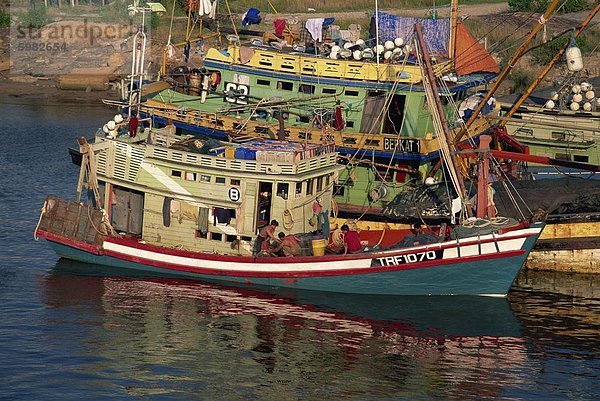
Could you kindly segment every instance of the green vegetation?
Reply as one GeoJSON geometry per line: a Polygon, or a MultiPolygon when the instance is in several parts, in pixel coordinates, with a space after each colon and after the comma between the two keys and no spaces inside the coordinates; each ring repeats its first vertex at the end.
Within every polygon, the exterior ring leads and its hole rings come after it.
{"type": "MultiPolygon", "coordinates": [[[[305,0],[298,0],[294,1],[284,0],[270,0],[278,13],[285,13],[306,12],[310,8],[314,9],[318,12],[329,12],[374,10],[374,2],[371,0],[329,0],[325,1],[305,0]]],[[[378,5],[381,10],[390,9],[419,8],[432,8],[434,3],[432,0],[379,0],[378,5]]],[[[251,7],[257,8],[264,12],[272,13],[273,11],[266,0],[232,0],[230,3],[234,12],[241,12],[251,7]]],[[[480,4],[499,3],[503,0],[462,0],[460,4],[480,4]]],[[[450,0],[444,2],[440,1],[436,1],[436,8],[449,7],[450,0]]]]}
{"type": "MultiPolygon", "coordinates": [[[[517,12],[544,12],[548,7],[551,2],[550,0],[508,0],[508,3],[511,10],[517,12]]],[[[563,6],[559,10],[560,13],[568,13],[591,9],[594,0],[566,0],[563,6]]]]}
{"type": "Polygon", "coordinates": [[[48,15],[45,7],[40,6],[30,10],[26,13],[20,14],[19,19],[20,23],[23,27],[32,28],[39,28],[44,26],[50,22],[50,19],[48,15]]]}
{"type": "Polygon", "coordinates": [[[11,21],[10,15],[6,10],[2,9],[0,9],[0,28],[9,26],[11,21]]]}
{"type": "Polygon", "coordinates": [[[512,70],[509,76],[510,81],[512,82],[511,89],[511,93],[521,93],[528,88],[535,78],[536,73],[524,69],[516,68],[512,70]]]}
{"type": "MultiPolygon", "coordinates": [[[[568,36],[563,36],[534,49],[531,52],[532,61],[536,64],[545,65],[549,63],[563,46],[572,39],[568,36]]],[[[600,39],[600,32],[596,30],[590,30],[581,35],[576,39],[576,43],[584,56],[593,52],[596,46],[595,45],[600,39]]]]}

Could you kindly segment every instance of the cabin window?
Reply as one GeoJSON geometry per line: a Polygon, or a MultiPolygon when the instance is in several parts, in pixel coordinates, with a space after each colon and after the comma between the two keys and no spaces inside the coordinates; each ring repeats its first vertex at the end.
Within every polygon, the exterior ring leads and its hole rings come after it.
{"type": "Polygon", "coordinates": [[[588,156],[580,155],[573,155],[573,161],[578,162],[582,162],[587,163],[589,162],[589,158],[588,156]]]}
{"type": "Polygon", "coordinates": [[[310,179],[306,181],[307,185],[307,195],[311,195],[313,194],[314,186],[314,180],[312,179],[310,179]]]}
{"type": "Polygon", "coordinates": [[[319,177],[316,179],[317,185],[316,183],[317,188],[317,192],[321,192],[323,188],[323,177],[319,177]]]}
{"type": "Polygon", "coordinates": [[[193,172],[186,172],[185,175],[185,180],[190,181],[196,181],[197,177],[197,174],[193,172]]]}
{"type": "Polygon", "coordinates": [[[359,92],[358,91],[350,90],[346,90],[345,93],[346,96],[359,96],[359,92]]]}
{"type": "Polygon", "coordinates": [[[571,155],[562,153],[559,153],[555,154],[555,159],[559,160],[570,161],[570,156],[571,155]]]}
{"type": "Polygon", "coordinates": [[[171,170],[171,175],[172,177],[176,177],[181,178],[182,174],[182,172],[177,170],[171,170]]]}
{"type": "Polygon", "coordinates": [[[344,196],[345,188],[343,185],[335,185],[334,183],[333,190],[333,195],[336,196],[344,196]]]}
{"type": "Polygon", "coordinates": [[[212,222],[214,226],[221,225],[231,225],[233,219],[235,219],[236,213],[235,209],[219,208],[217,207],[213,209],[213,222],[212,222]]]}
{"type": "Polygon", "coordinates": [[[262,79],[257,79],[257,85],[266,86],[270,87],[271,81],[262,79]]]}
{"type": "Polygon", "coordinates": [[[220,233],[215,233],[211,232],[210,235],[210,239],[214,241],[222,241],[223,237],[224,236],[220,233]]]}
{"type": "Polygon", "coordinates": [[[521,134],[531,136],[533,136],[533,130],[528,128],[519,128],[516,132],[517,134],[521,134]]]}
{"type": "Polygon", "coordinates": [[[237,240],[237,236],[235,235],[226,235],[226,242],[229,242],[230,243],[236,240],[237,240]]]}
{"type": "Polygon", "coordinates": [[[565,138],[565,133],[563,132],[559,132],[555,131],[551,133],[552,140],[553,139],[560,140],[564,140],[565,138]]]}
{"type": "Polygon", "coordinates": [[[298,183],[296,183],[295,193],[296,197],[297,198],[301,197],[302,193],[302,183],[300,182],[298,183]]]}
{"type": "Polygon", "coordinates": [[[239,179],[231,179],[230,183],[232,184],[230,185],[236,186],[240,186],[241,182],[239,179]]]}
{"type": "Polygon", "coordinates": [[[278,196],[286,200],[288,199],[289,193],[289,184],[287,183],[278,183],[277,186],[277,196],[278,196]]]}
{"type": "Polygon", "coordinates": [[[329,186],[331,177],[331,175],[327,175],[325,178],[325,185],[328,186],[329,186]]]}
{"type": "Polygon", "coordinates": [[[355,121],[346,121],[346,127],[353,128],[355,123],[353,122],[355,121]]]}
{"type": "Polygon", "coordinates": [[[301,84],[299,86],[299,92],[305,94],[314,94],[315,92],[315,85],[301,84]]]}
{"type": "Polygon", "coordinates": [[[332,88],[323,88],[322,91],[323,94],[335,94],[336,92],[336,90],[332,88]]]}
{"type": "Polygon", "coordinates": [[[277,89],[280,90],[292,91],[293,89],[293,83],[289,82],[281,81],[277,81],[277,89]]]}
{"type": "Polygon", "coordinates": [[[203,182],[211,182],[211,176],[207,175],[201,175],[201,177],[200,181],[203,182]]]}
{"type": "Polygon", "coordinates": [[[298,116],[297,121],[303,123],[309,123],[311,121],[310,117],[303,115],[302,116],[298,116]]]}
{"type": "Polygon", "coordinates": [[[218,184],[225,184],[226,180],[224,177],[216,177],[215,183],[216,182],[218,184]]]}

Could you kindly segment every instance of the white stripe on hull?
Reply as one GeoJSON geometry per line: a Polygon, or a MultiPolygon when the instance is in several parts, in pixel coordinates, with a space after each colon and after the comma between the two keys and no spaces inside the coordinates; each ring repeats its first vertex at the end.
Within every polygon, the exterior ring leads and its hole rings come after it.
{"type": "MultiPolygon", "coordinates": [[[[455,241],[423,246],[399,249],[369,254],[364,254],[365,258],[350,260],[315,261],[308,263],[304,262],[294,263],[292,258],[281,259],[281,263],[258,263],[250,262],[222,261],[167,254],[149,250],[140,249],[108,241],[103,244],[104,249],[125,255],[147,260],[195,268],[203,268],[217,271],[250,272],[256,273],[260,272],[271,273],[349,270],[370,268],[373,259],[383,258],[392,259],[391,255],[423,254],[428,251],[440,250],[443,244],[451,243],[453,247],[444,249],[442,260],[450,260],[459,258],[459,252],[455,241]]],[[[464,245],[460,246],[460,257],[491,255],[499,252],[518,251],[523,245],[526,238],[513,238],[519,235],[540,233],[540,228],[520,230],[495,237],[498,242],[493,243],[464,245]]],[[[487,236],[481,236],[481,239],[492,238],[491,234],[487,236]]],[[[420,262],[428,259],[420,258],[420,262]]],[[[463,238],[460,242],[466,242],[463,238]]]]}

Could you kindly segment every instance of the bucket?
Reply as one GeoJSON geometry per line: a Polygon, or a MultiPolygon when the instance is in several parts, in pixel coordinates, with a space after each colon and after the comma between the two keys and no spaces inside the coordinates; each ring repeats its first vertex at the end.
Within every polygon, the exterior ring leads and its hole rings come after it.
{"type": "Polygon", "coordinates": [[[313,256],[324,256],[325,252],[325,249],[327,245],[327,240],[325,239],[315,239],[317,240],[312,240],[312,250],[313,256]]]}

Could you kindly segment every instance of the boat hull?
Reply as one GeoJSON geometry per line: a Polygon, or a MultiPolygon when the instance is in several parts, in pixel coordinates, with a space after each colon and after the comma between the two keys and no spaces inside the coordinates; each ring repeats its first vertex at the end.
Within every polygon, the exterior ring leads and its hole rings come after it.
{"type": "Polygon", "coordinates": [[[53,249],[62,257],[78,261],[160,274],[166,274],[211,281],[238,283],[251,286],[264,286],[346,293],[388,295],[478,295],[501,296],[506,295],[543,227],[541,225],[524,230],[525,234],[509,237],[496,243],[486,242],[463,244],[460,248],[459,257],[451,257],[458,252],[446,243],[388,253],[367,253],[345,257],[334,255],[317,258],[259,258],[216,255],[205,255],[189,252],[168,250],[129,241],[105,241],[103,249],[81,246],[65,238],[38,231],[39,235],[49,240],[53,249]],[[501,251],[494,252],[488,249],[499,246],[501,251]]]}

